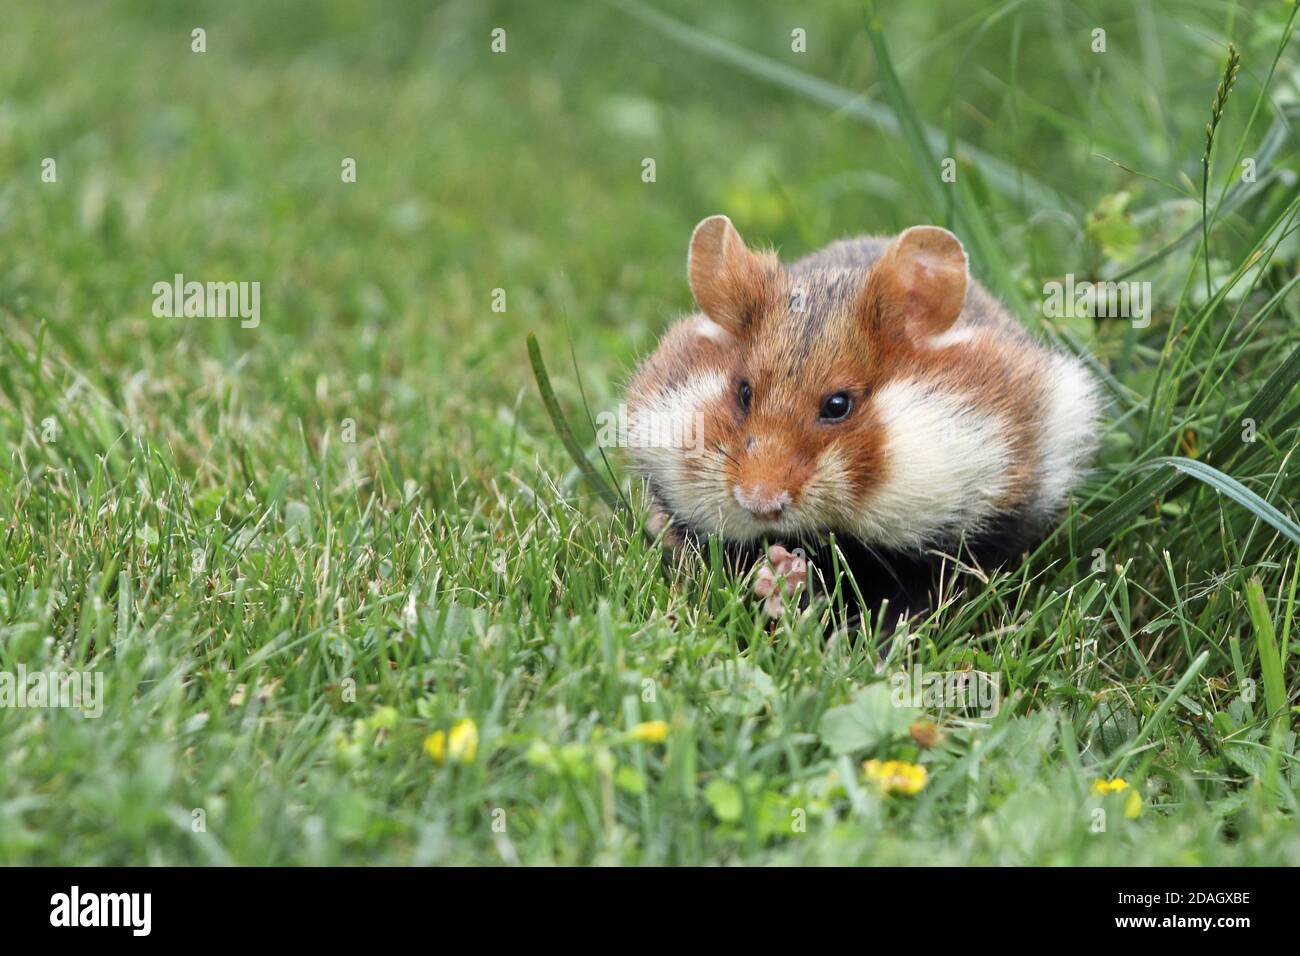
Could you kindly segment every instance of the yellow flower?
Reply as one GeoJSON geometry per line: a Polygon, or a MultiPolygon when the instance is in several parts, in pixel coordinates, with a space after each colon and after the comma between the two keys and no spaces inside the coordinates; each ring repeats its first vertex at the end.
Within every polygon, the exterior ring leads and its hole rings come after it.
{"type": "Polygon", "coordinates": [[[477,726],[471,718],[461,718],[451,729],[449,734],[441,730],[435,731],[424,740],[424,749],[437,765],[441,765],[447,762],[465,764],[473,763],[476,757],[479,740],[477,726]]]}
{"type": "Polygon", "coordinates": [[[1143,810],[1143,802],[1140,793],[1136,790],[1132,790],[1129,795],[1126,801],[1124,814],[1127,819],[1137,819],[1141,814],[1143,810]]]}
{"type": "Polygon", "coordinates": [[[631,729],[630,735],[633,740],[645,743],[661,743],[667,738],[669,731],[669,726],[667,722],[662,720],[654,720],[639,723],[631,729]]]}
{"type": "Polygon", "coordinates": [[[1117,778],[1110,780],[1099,779],[1095,780],[1092,787],[1092,791],[1095,795],[1102,796],[1112,793],[1121,792],[1129,788],[1129,784],[1122,778],[1117,778]]]}
{"type": "Polygon", "coordinates": [[[441,730],[437,730],[428,736],[424,742],[424,748],[435,763],[440,765],[444,763],[445,759],[446,743],[446,736],[445,732],[441,730]]]}
{"type": "Polygon", "coordinates": [[[926,786],[928,781],[928,773],[924,767],[917,764],[897,760],[881,761],[873,759],[863,764],[867,779],[876,783],[882,794],[899,793],[910,795],[916,794],[926,786]]]}
{"type": "Polygon", "coordinates": [[[468,764],[474,762],[479,742],[479,735],[475,722],[469,718],[462,718],[452,728],[449,735],[447,748],[448,756],[452,762],[468,764]]]}

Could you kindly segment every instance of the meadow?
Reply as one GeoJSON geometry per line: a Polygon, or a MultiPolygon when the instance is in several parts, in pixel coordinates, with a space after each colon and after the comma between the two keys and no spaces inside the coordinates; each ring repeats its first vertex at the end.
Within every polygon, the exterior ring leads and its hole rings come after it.
{"type": "Polygon", "coordinates": [[[1300,82],[1292,3],[1201,0],[814,3],[603,0],[597,2],[49,2],[6,5],[0,81],[0,672],[99,674],[102,714],[0,700],[0,864],[1300,864],[1296,714],[1300,363],[1300,82]],[[525,338],[534,333],[562,414],[602,479],[640,501],[618,450],[597,448],[591,415],[617,407],[625,378],[671,320],[691,308],[684,253],[694,223],[721,211],[751,240],[795,257],[842,236],[935,222],[962,236],[976,274],[1035,333],[1089,358],[1110,402],[1099,462],[1055,538],[1035,555],[882,642],[848,632],[825,638],[825,606],[770,622],[716,553],[673,569],[643,533],[641,509],[609,508],[570,457],[540,397],[525,338]],[[995,674],[1001,705],[982,718],[934,704],[896,707],[896,674],[995,674]],[[1046,309],[1047,285],[1065,278],[1149,283],[1149,314],[1137,320],[1046,309]],[[260,282],[258,322],[156,309],[155,284],[260,282]],[[894,786],[863,768],[872,759],[911,767],[894,786]]]}

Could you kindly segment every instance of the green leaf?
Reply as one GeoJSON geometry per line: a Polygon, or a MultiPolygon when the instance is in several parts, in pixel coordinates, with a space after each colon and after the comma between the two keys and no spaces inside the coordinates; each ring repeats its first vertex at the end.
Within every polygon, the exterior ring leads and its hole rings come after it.
{"type": "Polygon", "coordinates": [[[706,670],[701,678],[701,686],[716,691],[716,696],[720,699],[719,708],[722,712],[740,715],[752,715],[762,711],[777,694],[776,686],[770,675],[757,666],[743,660],[714,665],[706,670]]]}
{"type": "Polygon", "coordinates": [[[1232,764],[1254,777],[1262,777],[1267,770],[1268,758],[1268,752],[1257,744],[1226,742],[1223,748],[1224,755],[1232,764]]]}
{"type": "Polygon", "coordinates": [[[718,819],[724,822],[738,822],[742,815],[742,799],[740,789],[735,783],[721,778],[715,778],[706,786],[705,793],[706,799],[718,819]]]}
{"type": "Polygon", "coordinates": [[[823,743],[839,756],[876,748],[893,737],[904,732],[920,714],[920,710],[914,707],[897,703],[888,685],[882,681],[859,690],[848,704],[828,709],[820,722],[819,731],[823,743]]]}
{"type": "Polygon", "coordinates": [[[618,767],[614,778],[615,786],[624,791],[636,795],[644,794],[646,789],[644,776],[633,766],[625,764],[618,767]]]}
{"type": "Polygon", "coordinates": [[[1086,228],[1087,236],[1099,245],[1106,256],[1113,260],[1124,260],[1131,254],[1138,242],[1140,234],[1126,210],[1131,196],[1128,192],[1122,191],[1103,198],[1088,218],[1086,228]]]}
{"type": "Polygon", "coordinates": [[[1112,695],[1101,699],[1092,716],[1097,735],[1095,739],[1104,754],[1113,754],[1136,736],[1138,729],[1136,718],[1124,699],[1118,695],[1112,695]]]}

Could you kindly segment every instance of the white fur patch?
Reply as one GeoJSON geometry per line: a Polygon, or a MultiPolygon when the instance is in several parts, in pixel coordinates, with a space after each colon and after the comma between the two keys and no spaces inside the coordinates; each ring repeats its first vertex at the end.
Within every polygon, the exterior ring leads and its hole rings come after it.
{"type": "Polygon", "coordinates": [[[629,410],[628,433],[625,440],[628,448],[637,455],[648,452],[647,460],[656,461],[661,458],[656,452],[671,452],[670,459],[674,460],[686,453],[701,453],[704,438],[702,424],[703,408],[707,404],[718,399],[727,386],[727,378],[722,372],[712,371],[695,376],[675,388],[656,394],[645,404],[629,410]]]}
{"type": "Polygon", "coordinates": [[[882,482],[864,504],[857,516],[858,535],[868,542],[899,548],[922,548],[957,531],[975,531],[997,512],[996,502],[1006,489],[1011,455],[1006,425],[958,395],[917,379],[887,383],[873,398],[884,427],[886,471],[882,482]]]}
{"type": "Polygon", "coordinates": [[[1098,443],[1096,424],[1100,403],[1095,381],[1080,361],[1068,355],[1052,354],[1045,384],[1045,404],[1040,442],[1041,455],[1040,486],[1034,500],[1035,511],[1053,516],[1065,503],[1069,491],[1077,483],[1098,443]]]}
{"type": "Polygon", "coordinates": [[[713,501],[709,494],[715,482],[689,477],[686,471],[687,460],[701,474],[721,469],[726,461],[715,453],[705,451],[702,419],[705,407],[719,398],[727,387],[728,377],[719,371],[708,371],[695,376],[675,388],[651,395],[646,402],[629,408],[627,433],[623,442],[640,472],[653,478],[671,511],[696,525],[704,525],[706,519],[736,505],[731,500],[713,501]]]}
{"type": "Polygon", "coordinates": [[[974,338],[976,330],[970,326],[960,327],[955,326],[942,333],[930,337],[924,340],[924,344],[928,347],[937,349],[970,342],[974,338]]]}
{"type": "Polygon", "coordinates": [[[704,338],[719,342],[725,343],[731,340],[731,335],[721,326],[706,316],[697,317],[691,329],[694,333],[704,338]]]}

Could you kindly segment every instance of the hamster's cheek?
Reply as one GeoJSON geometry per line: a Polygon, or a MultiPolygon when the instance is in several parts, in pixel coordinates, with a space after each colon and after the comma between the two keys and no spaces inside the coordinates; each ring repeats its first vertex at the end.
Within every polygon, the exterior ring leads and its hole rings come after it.
{"type": "Polygon", "coordinates": [[[852,430],[834,443],[824,457],[828,460],[827,470],[834,472],[836,480],[855,504],[866,500],[883,479],[888,466],[884,428],[873,412],[858,421],[852,430]]]}

